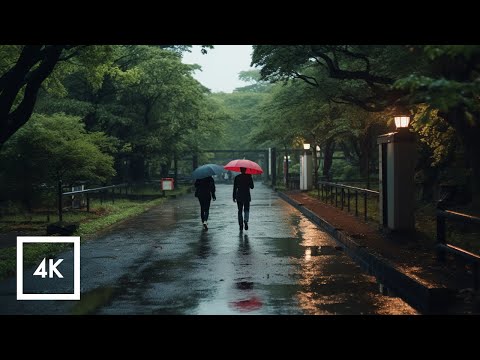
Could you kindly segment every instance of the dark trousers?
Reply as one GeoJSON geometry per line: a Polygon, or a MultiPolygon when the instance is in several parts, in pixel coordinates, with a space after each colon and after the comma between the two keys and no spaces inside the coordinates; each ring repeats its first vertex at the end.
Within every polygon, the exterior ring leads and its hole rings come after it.
{"type": "Polygon", "coordinates": [[[239,225],[243,225],[243,221],[248,222],[249,220],[249,214],[250,202],[242,202],[237,200],[238,214],[238,219],[239,225]],[[242,210],[243,210],[244,216],[243,218],[242,214],[242,210]]]}
{"type": "Polygon", "coordinates": [[[202,222],[207,221],[208,221],[210,204],[211,203],[211,199],[210,197],[206,198],[199,197],[198,199],[199,199],[201,210],[201,218],[202,222]]]}

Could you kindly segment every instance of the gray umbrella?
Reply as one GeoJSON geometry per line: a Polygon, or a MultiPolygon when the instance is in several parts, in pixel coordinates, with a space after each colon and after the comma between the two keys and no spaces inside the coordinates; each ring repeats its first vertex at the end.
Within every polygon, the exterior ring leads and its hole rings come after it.
{"type": "Polygon", "coordinates": [[[222,174],[225,170],[222,166],[215,164],[206,164],[199,167],[193,171],[192,176],[193,179],[199,179],[204,178],[209,176],[218,175],[222,174]]]}

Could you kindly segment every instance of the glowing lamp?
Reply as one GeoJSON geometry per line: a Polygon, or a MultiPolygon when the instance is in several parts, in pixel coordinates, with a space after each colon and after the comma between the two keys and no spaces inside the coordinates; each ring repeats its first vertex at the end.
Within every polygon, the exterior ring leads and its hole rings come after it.
{"type": "Polygon", "coordinates": [[[409,126],[410,120],[410,116],[395,116],[394,118],[396,127],[397,129],[402,128],[406,128],[409,126]]]}

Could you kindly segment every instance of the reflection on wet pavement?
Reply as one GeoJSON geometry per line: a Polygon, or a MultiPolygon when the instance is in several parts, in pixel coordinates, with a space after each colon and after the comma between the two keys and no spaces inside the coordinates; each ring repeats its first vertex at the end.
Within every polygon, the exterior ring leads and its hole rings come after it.
{"type": "MultiPolygon", "coordinates": [[[[162,206],[124,223],[98,239],[82,244],[82,306],[66,302],[33,302],[29,305],[10,302],[14,313],[73,313],[118,314],[416,314],[415,310],[398,298],[381,295],[374,278],[366,274],[342,251],[342,247],[292,207],[278,198],[270,189],[257,182],[252,194],[249,230],[239,234],[237,219],[237,205],[231,201],[231,185],[217,184],[217,200],[211,204],[208,232],[203,230],[199,216],[199,201],[191,194],[171,201],[162,206]]],[[[9,301],[6,296],[8,286],[0,283],[0,306],[9,301]]]]}

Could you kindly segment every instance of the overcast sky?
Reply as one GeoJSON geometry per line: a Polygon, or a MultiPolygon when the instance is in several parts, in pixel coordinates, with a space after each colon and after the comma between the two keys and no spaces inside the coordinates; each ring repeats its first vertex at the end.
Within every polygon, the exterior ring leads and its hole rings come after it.
{"type": "Polygon", "coordinates": [[[251,69],[250,66],[252,49],[252,45],[215,45],[213,50],[209,49],[206,55],[201,54],[201,47],[196,45],[192,49],[192,53],[184,53],[182,62],[190,64],[194,63],[198,64],[202,67],[202,71],[196,71],[194,77],[213,92],[232,92],[235,88],[248,85],[248,83],[238,80],[238,72],[251,69]]]}

